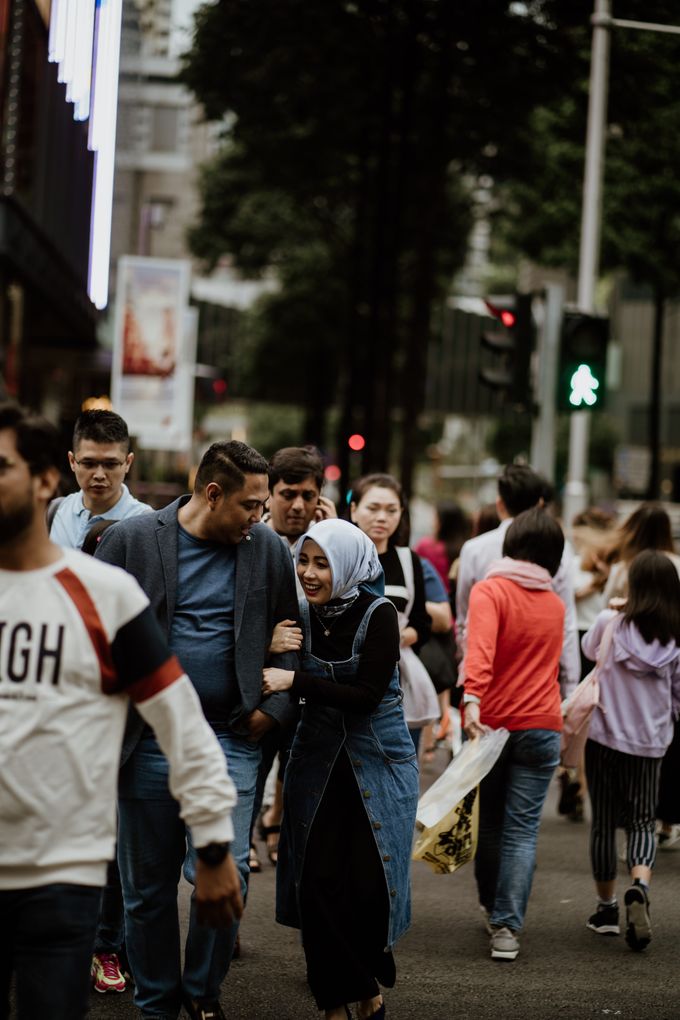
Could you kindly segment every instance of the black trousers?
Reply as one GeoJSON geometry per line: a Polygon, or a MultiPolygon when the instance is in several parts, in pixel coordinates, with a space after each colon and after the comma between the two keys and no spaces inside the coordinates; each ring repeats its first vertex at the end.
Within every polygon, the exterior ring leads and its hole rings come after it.
{"type": "Polygon", "coordinates": [[[675,723],[673,739],[662,761],[656,817],[667,824],[680,824],[680,720],[675,723]]]}
{"type": "Polygon", "coordinates": [[[591,865],[594,880],[604,882],[613,880],[617,873],[617,862],[615,836],[617,826],[623,825],[627,834],[627,863],[629,869],[636,865],[654,866],[656,850],[655,832],[657,796],[661,759],[644,757],[623,753],[588,739],[585,751],[585,766],[592,811],[590,842],[591,865]]]}
{"type": "Polygon", "coordinates": [[[319,1009],[326,1010],[378,996],[380,984],[393,987],[396,977],[393,955],[383,950],[387,941],[389,906],[385,877],[377,848],[347,754],[343,749],[335,763],[308,840],[301,890],[302,941],[306,959],[308,982],[319,1009]]]}

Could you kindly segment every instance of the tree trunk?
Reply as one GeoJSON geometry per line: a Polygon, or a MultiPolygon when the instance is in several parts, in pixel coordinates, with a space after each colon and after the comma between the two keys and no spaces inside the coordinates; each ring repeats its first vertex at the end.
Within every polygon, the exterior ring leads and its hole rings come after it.
{"type": "Polygon", "coordinates": [[[665,294],[661,288],[656,288],[654,295],[654,314],[652,364],[649,411],[648,419],[649,425],[648,431],[650,458],[650,467],[647,492],[647,500],[657,500],[660,496],[660,434],[662,391],[661,383],[662,375],[664,318],[665,312],[665,294]]]}

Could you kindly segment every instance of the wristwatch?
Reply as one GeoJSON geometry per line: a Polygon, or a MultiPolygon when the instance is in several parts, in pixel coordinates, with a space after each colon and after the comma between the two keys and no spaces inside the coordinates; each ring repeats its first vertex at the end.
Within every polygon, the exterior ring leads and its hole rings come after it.
{"type": "Polygon", "coordinates": [[[215,867],[222,863],[230,851],[230,842],[212,842],[205,846],[196,848],[196,854],[199,860],[211,867],[215,867]]]}

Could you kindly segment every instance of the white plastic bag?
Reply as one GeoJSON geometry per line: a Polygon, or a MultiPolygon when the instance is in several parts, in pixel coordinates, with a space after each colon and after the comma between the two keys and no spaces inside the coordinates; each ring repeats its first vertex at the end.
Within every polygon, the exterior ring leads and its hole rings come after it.
{"type": "Polygon", "coordinates": [[[412,855],[414,860],[424,860],[438,873],[451,873],[473,858],[476,850],[478,819],[478,785],[495,764],[509,736],[509,732],[503,728],[487,732],[477,739],[465,742],[461,751],[435,783],[424,793],[419,802],[416,815],[419,832],[412,855]]]}

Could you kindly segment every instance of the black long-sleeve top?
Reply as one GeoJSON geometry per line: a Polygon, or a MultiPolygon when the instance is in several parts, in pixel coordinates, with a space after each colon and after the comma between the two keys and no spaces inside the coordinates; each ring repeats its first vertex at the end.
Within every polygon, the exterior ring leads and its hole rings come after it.
{"type": "MultiPolygon", "coordinates": [[[[426,608],[424,577],[419,557],[411,551],[411,556],[413,564],[414,598],[408,620],[409,625],[414,628],[419,637],[412,647],[416,653],[429,638],[431,633],[431,620],[426,608]]],[[[405,586],[405,579],[398,553],[395,547],[390,547],[385,553],[380,554],[379,558],[385,574],[385,585],[400,586],[405,586]]],[[[398,611],[404,612],[407,604],[407,599],[399,596],[388,595],[398,611]]]]}
{"type": "MultiPolygon", "coordinates": [[[[296,670],[291,691],[293,698],[301,697],[311,703],[322,704],[355,714],[369,714],[376,709],[384,695],[399,657],[400,641],[398,619],[391,605],[383,604],[374,610],[369,622],[356,674],[349,683],[341,680],[337,682],[296,670]]],[[[322,623],[311,606],[310,611],[312,642],[311,652],[316,657],[327,662],[340,662],[350,658],[355,634],[368,607],[374,596],[362,592],[352,606],[339,616],[322,623]],[[324,628],[330,631],[328,636],[324,635],[324,628]]]]}

